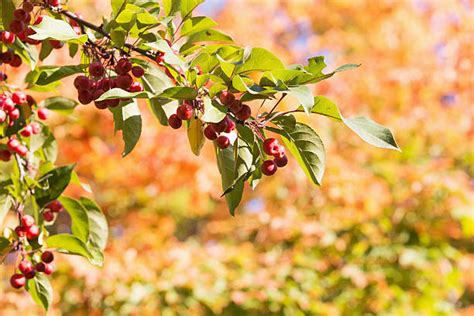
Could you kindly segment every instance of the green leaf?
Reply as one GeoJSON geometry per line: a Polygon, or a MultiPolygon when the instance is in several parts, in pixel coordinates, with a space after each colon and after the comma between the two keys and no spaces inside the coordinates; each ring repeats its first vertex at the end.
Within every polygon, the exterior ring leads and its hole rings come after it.
{"type": "Polygon", "coordinates": [[[194,100],[197,96],[197,91],[194,89],[190,87],[170,87],[172,88],[168,88],[158,95],[158,97],[182,100],[194,100]]]}
{"type": "Polygon", "coordinates": [[[46,161],[54,162],[57,157],[57,144],[53,134],[50,131],[48,127],[43,125],[40,133],[35,135],[30,136],[30,148],[31,152],[35,152],[39,151],[42,155],[42,158],[46,161]]]}
{"type": "Polygon", "coordinates": [[[278,125],[282,129],[268,128],[268,129],[283,136],[283,141],[290,152],[297,160],[299,164],[311,181],[316,185],[320,185],[321,183],[325,168],[325,163],[326,159],[324,146],[318,134],[307,125],[297,122],[294,128],[290,128],[285,125],[278,125]]]}
{"type": "Polygon", "coordinates": [[[125,9],[125,6],[128,1],[129,0],[113,0],[111,1],[112,11],[112,15],[113,17],[117,17],[120,12],[124,9],[125,9]]]}
{"type": "Polygon", "coordinates": [[[202,148],[205,142],[205,138],[203,132],[203,124],[201,120],[193,117],[190,121],[189,124],[187,131],[188,137],[192,152],[197,156],[199,156],[202,148]]]}
{"type": "Polygon", "coordinates": [[[137,16],[137,10],[133,7],[136,7],[127,3],[125,10],[122,11],[117,17],[115,21],[124,29],[128,31],[132,29],[136,22],[137,16]]]}
{"type": "Polygon", "coordinates": [[[114,88],[110,90],[109,90],[103,94],[95,101],[102,101],[112,99],[126,99],[145,98],[151,98],[152,96],[147,91],[137,92],[129,92],[120,88],[114,88]]]}
{"type": "MultiPolygon", "coordinates": [[[[230,146],[225,149],[218,149],[216,145],[216,151],[218,167],[221,175],[222,187],[223,192],[234,184],[235,177],[236,163],[234,153],[234,146],[230,146]]],[[[242,182],[238,182],[233,190],[225,195],[225,197],[230,213],[234,215],[236,209],[240,203],[242,198],[244,183],[242,182]]]]}
{"type": "Polygon", "coordinates": [[[181,15],[183,18],[189,16],[196,7],[203,2],[205,1],[203,0],[175,0],[172,2],[180,2],[180,7],[181,15]]]}
{"type": "Polygon", "coordinates": [[[58,198],[70,182],[71,176],[72,171],[75,165],[74,164],[66,166],[59,167],[49,172],[42,177],[40,183],[42,187],[36,188],[34,196],[35,194],[36,201],[39,207],[43,206],[49,202],[58,198]]]}
{"type": "Polygon", "coordinates": [[[374,146],[382,148],[395,150],[400,151],[400,149],[391,131],[387,128],[379,124],[368,118],[358,116],[360,117],[348,118],[343,118],[345,124],[365,141],[370,144],[374,146]]]}
{"type": "MultiPolygon", "coordinates": [[[[314,105],[311,110],[311,114],[312,113],[318,114],[326,116],[338,121],[342,121],[343,119],[336,104],[327,98],[323,96],[318,96],[314,97],[314,105]]],[[[303,107],[300,107],[299,110],[303,110],[303,107]]]]}
{"type": "Polygon", "coordinates": [[[227,114],[227,109],[223,106],[212,100],[208,97],[204,97],[204,114],[201,118],[202,121],[209,123],[217,123],[223,120],[227,114]]]}
{"type": "Polygon", "coordinates": [[[52,303],[53,299],[53,292],[52,287],[49,280],[47,276],[42,273],[37,273],[35,278],[27,280],[26,288],[35,302],[46,310],[48,310],[52,303]]]}
{"type": "Polygon", "coordinates": [[[79,201],[68,197],[59,197],[59,200],[69,214],[72,222],[71,227],[72,232],[74,236],[75,236],[85,243],[87,243],[89,236],[90,229],[89,226],[89,220],[88,216],[87,211],[79,201]]]}
{"type": "Polygon", "coordinates": [[[267,50],[262,48],[253,48],[247,61],[245,62],[237,68],[236,74],[244,73],[247,72],[262,71],[280,69],[284,69],[284,65],[276,56],[267,50]]]}
{"type": "Polygon", "coordinates": [[[2,21],[1,21],[4,27],[4,29],[9,29],[10,22],[11,23],[14,19],[14,17],[13,13],[16,8],[14,1],[10,0],[2,0],[1,13],[2,11],[2,21]]]}
{"type": "Polygon", "coordinates": [[[181,30],[181,35],[184,36],[190,36],[200,32],[211,28],[217,25],[217,23],[209,17],[200,16],[198,17],[194,17],[187,20],[183,23],[181,30]]]}
{"type": "Polygon", "coordinates": [[[180,11],[181,1],[182,0],[163,0],[163,6],[166,16],[170,16],[179,11],[180,11]]]}
{"type": "MultiPolygon", "coordinates": [[[[9,252],[10,251],[12,247],[12,243],[8,239],[4,237],[0,237],[0,256],[2,256],[9,252]]],[[[1,220],[0,222],[1,224],[1,220]]]]}
{"type": "Polygon", "coordinates": [[[37,33],[29,36],[29,37],[36,40],[54,39],[56,40],[76,43],[80,44],[84,44],[87,40],[87,35],[77,35],[73,28],[71,27],[69,23],[59,19],[55,19],[48,16],[43,16],[43,20],[40,24],[29,26],[37,33]]]}
{"type": "Polygon", "coordinates": [[[104,251],[107,244],[108,236],[109,232],[106,217],[102,212],[97,204],[93,201],[85,197],[81,197],[80,201],[83,207],[87,209],[87,214],[89,221],[90,232],[89,237],[89,242],[100,251],[104,251]]]}
{"type": "Polygon", "coordinates": [[[346,64],[344,65],[339,67],[334,71],[335,73],[340,72],[351,70],[356,68],[360,67],[361,64],[346,64]]]}
{"type": "Polygon", "coordinates": [[[114,108],[110,109],[114,115],[115,130],[121,130],[123,139],[125,144],[124,150],[122,153],[122,157],[124,157],[130,153],[133,149],[137,143],[140,137],[142,129],[142,120],[140,111],[136,100],[131,100],[128,102],[122,102],[121,106],[114,108]]]}
{"type": "Polygon", "coordinates": [[[87,66],[88,65],[71,65],[69,66],[43,66],[27,74],[26,80],[30,83],[30,87],[34,84],[38,85],[43,86],[56,82],[62,79],[78,73],[82,73],[87,66]]]}
{"type": "Polygon", "coordinates": [[[71,114],[79,103],[74,100],[68,98],[62,97],[51,97],[44,100],[40,103],[40,106],[42,106],[54,111],[67,115],[71,114]]]}
{"type": "Polygon", "coordinates": [[[25,44],[17,37],[13,45],[13,47],[16,53],[20,56],[23,61],[30,65],[30,69],[32,70],[35,68],[38,61],[38,53],[36,49],[33,45],[27,45],[25,44]]]}
{"type": "Polygon", "coordinates": [[[39,60],[43,61],[44,60],[50,55],[53,50],[53,48],[49,41],[43,41],[41,45],[41,49],[39,55],[39,60]]]}
{"type": "Polygon", "coordinates": [[[90,260],[92,256],[85,243],[77,237],[73,235],[67,234],[57,234],[52,236],[48,237],[46,242],[48,247],[62,253],[77,255],[84,257],[90,260]]]}
{"type": "Polygon", "coordinates": [[[307,86],[297,86],[295,87],[289,87],[288,94],[294,97],[299,101],[303,108],[305,112],[309,115],[314,105],[314,98],[312,94],[311,89],[307,86]]]}
{"type": "Polygon", "coordinates": [[[146,43],[145,45],[155,50],[160,51],[164,53],[164,61],[169,64],[176,65],[183,67],[185,66],[185,60],[180,56],[176,54],[166,41],[160,38],[155,42],[151,43],[146,43]]]}

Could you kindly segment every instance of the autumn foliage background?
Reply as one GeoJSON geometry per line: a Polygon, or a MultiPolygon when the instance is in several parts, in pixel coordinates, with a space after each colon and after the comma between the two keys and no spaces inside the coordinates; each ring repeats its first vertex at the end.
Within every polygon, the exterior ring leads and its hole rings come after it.
{"type": "MultiPolygon", "coordinates": [[[[112,115],[89,106],[79,106],[73,118],[57,115],[49,120],[60,143],[60,164],[77,162],[80,178],[92,187],[96,201],[103,207],[110,221],[111,234],[104,269],[92,267],[80,258],[64,256],[57,260],[58,270],[52,280],[55,291],[55,304],[51,315],[185,315],[224,314],[232,315],[307,314],[331,315],[388,314],[452,315],[459,312],[470,316],[474,311],[474,168],[473,135],[474,8],[469,1],[442,0],[438,1],[302,0],[289,1],[209,0],[197,11],[216,18],[221,28],[243,46],[261,46],[271,50],[288,63],[303,63],[310,56],[325,55],[329,70],[343,63],[361,63],[362,67],[336,76],[315,86],[314,94],[324,94],[337,103],[344,115],[363,114],[393,129],[403,152],[385,151],[369,146],[337,122],[321,117],[307,119],[326,143],[328,154],[327,171],[321,188],[312,187],[294,160],[274,177],[266,178],[255,191],[248,190],[245,201],[234,218],[230,216],[222,199],[218,172],[210,143],[199,158],[192,155],[184,132],[161,127],[152,115],[145,115],[144,132],[136,150],[123,160],[120,156],[121,138],[113,135],[112,115]]],[[[34,313],[42,313],[25,292],[11,290],[7,283],[13,266],[0,266],[0,316],[29,309],[34,313]]],[[[70,1],[70,8],[97,22],[110,11],[108,1],[76,1],[70,1]]],[[[65,49],[47,59],[47,64],[72,64],[65,49]]],[[[75,97],[68,79],[59,89],[61,94],[75,97]]],[[[72,187],[70,195],[88,194],[78,187],[72,187]]],[[[20,82],[29,69],[12,75],[20,82]]]]}

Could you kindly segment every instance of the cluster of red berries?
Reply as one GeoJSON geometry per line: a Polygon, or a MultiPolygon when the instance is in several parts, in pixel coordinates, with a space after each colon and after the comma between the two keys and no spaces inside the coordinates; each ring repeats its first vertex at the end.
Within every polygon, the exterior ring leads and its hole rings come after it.
{"type": "Polygon", "coordinates": [[[43,217],[46,222],[52,222],[54,219],[56,214],[63,211],[64,209],[63,205],[57,200],[53,200],[55,201],[50,202],[45,208],[43,212],[43,217]]]}
{"type": "MultiPolygon", "coordinates": [[[[4,52],[0,52],[0,64],[7,64],[11,66],[16,68],[21,66],[22,65],[22,61],[20,56],[12,51],[8,49],[4,52]]],[[[12,33],[7,31],[1,31],[0,34],[0,38],[3,43],[7,45],[12,45],[15,41],[15,34],[12,33]]],[[[1,82],[7,78],[2,78],[1,82]]]]}
{"type": "Polygon", "coordinates": [[[274,138],[267,138],[263,143],[263,149],[266,154],[274,157],[275,158],[264,161],[261,166],[261,170],[264,175],[270,176],[276,173],[277,169],[286,166],[288,162],[288,159],[285,153],[284,147],[280,145],[278,141],[274,138]]]}
{"type": "Polygon", "coordinates": [[[20,225],[15,228],[15,232],[17,236],[21,238],[25,237],[29,240],[34,240],[39,236],[40,232],[40,228],[35,223],[35,221],[33,217],[29,215],[23,215],[20,221],[20,225]]]}
{"type": "Polygon", "coordinates": [[[190,101],[184,101],[182,105],[181,105],[177,108],[176,113],[171,115],[168,120],[169,125],[174,129],[179,129],[182,125],[182,121],[186,121],[192,118],[194,112],[194,108],[192,102],[190,101]]]}
{"type": "Polygon", "coordinates": [[[94,101],[95,106],[99,109],[105,109],[109,107],[114,107],[118,106],[121,100],[119,99],[113,99],[101,101],[95,101],[107,91],[113,88],[119,88],[131,92],[139,92],[143,91],[143,86],[139,81],[134,81],[133,77],[137,78],[141,78],[145,73],[143,68],[137,65],[133,66],[127,57],[121,57],[112,69],[116,76],[111,77],[106,68],[100,61],[95,61],[89,65],[89,71],[90,77],[83,75],[76,77],[74,81],[74,85],[78,91],[78,101],[83,104],[88,104],[94,101]]]}
{"type": "MultiPolygon", "coordinates": [[[[0,95],[0,125],[5,123],[9,126],[13,126],[20,117],[21,115],[20,106],[27,103],[31,108],[36,102],[32,97],[22,92],[15,92],[11,95],[6,93],[0,95]]],[[[10,161],[12,153],[15,153],[22,157],[26,156],[28,152],[27,146],[22,143],[16,136],[12,136],[8,140],[6,144],[7,149],[0,149],[0,160],[5,161],[10,161]]],[[[22,137],[27,138],[34,134],[39,134],[41,131],[41,125],[37,122],[31,122],[24,127],[19,133],[22,137]]],[[[39,108],[36,113],[40,120],[46,120],[48,115],[48,110],[45,108],[39,108]]]]}
{"type": "Polygon", "coordinates": [[[11,286],[16,289],[19,289],[25,286],[27,279],[33,279],[37,273],[43,273],[47,275],[51,275],[54,270],[52,263],[54,260],[54,254],[49,251],[44,251],[41,255],[39,260],[34,264],[35,261],[31,261],[24,258],[18,265],[18,269],[21,273],[16,273],[11,276],[10,281],[11,286]]]}

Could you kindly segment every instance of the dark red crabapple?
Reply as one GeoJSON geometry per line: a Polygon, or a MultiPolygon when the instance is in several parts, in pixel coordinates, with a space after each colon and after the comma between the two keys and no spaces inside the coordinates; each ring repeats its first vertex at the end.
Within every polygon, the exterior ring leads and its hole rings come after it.
{"type": "Polygon", "coordinates": [[[182,125],[182,120],[176,115],[178,114],[173,114],[169,117],[168,121],[169,125],[174,129],[179,129],[182,125]]]}
{"type": "Polygon", "coordinates": [[[221,121],[217,123],[213,123],[214,130],[218,133],[221,133],[225,131],[228,125],[228,123],[226,119],[227,117],[221,120],[221,121]]]}
{"type": "Polygon", "coordinates": [[[11,160],[11,155],[10,151],[6,150],[0,150],[0,160],[5,161],[3,162],[7,162],[11,160]]]}
{"type": "Polygon", "coordinates": [[[268,155],[277,156],[280,152],[280,145],[276,139],[274,138],[267,138],[263,143],[263,148],[264,152],[268,155]]]}
{"type": "Polygon", "coordinates": [[[12,96],[12,100],[15,104],[19,105],[25,103],[27,100],[26,94],[22,92],[14,92],[12,96]]]}
{"type": "Polygon", "coordinates": [[[236,125],[234,121],[227,116],[226,115],[227,126],[225,130],[224,131],[224,132],[229,133],[233,131],[235,129],[236,125]]]}
{"type": "Polygon", "coordinates": [[[15,121],[20,118],[20,116],[21,114],[19,109],[17,108],[15,108],[8,113],[8,114],[11,120],[11,121],[15,121]]]}
{"type": "Polygon", "coordinates": [[[102,110],[107,108],[108,107],[107,100],[103,100],[105,101],[95,101],[94,104],[96,108],[102,110]]]}
{"type": "Polygon", "coordinates": [[[225,149],[230,146],[230,141],[228,137],[223,135],[222,135],[218,137],[216,141],[217,145],[220,149],[225,149]]]}
{"type": "Polygon", "coordinates": [[[38,116],[39,119],[42,120],[46,120],[48,117],[49,112],[47,108],[42,107],[40,108],[39,108],[37,112],[38,116]]]}
{"type": "Polygon", "coordinates": [[[46,222],[52,222],[54,219],[54,213],[50,211],[46,211],[43,213],[43,217],[46,222]]]}
{"type": "Polygon", "coordinates": [[[74,86],[79,90],[85,90],[89,89],[90,85],[90,80],[88,77],[81,75],[77,77],[76,77],[74,81],[74,86]]]}
{"type": "Polygon", "coordinates": [[[115,80],[117,87],[118,87],[125,90],[129,88],[132,84],[133,82],[133,78],[128,74],[122,74],[124,75],[119,75],[115,80]]]}
{"type": "Polygon", "coordinates": [[[36,273],[37,272],[33,269],[32,271],[25,273],[24,274],[25,278],[28,279],[33,279],[35,277],[36,273]]]}
{"type": "Polygon", "coordinates": [[[107,106],[111,108],[117,107],[120,103],[120,99],[111,99],[106,101],[107,106]]]}
{"type": "Polygon", "coordinates": [[[238,112],[242,109],[243,105],[241,101],[239,100],[234,100],[229,106],[230,109],[234,114],[238,112]]]}
{"type": "Polygon", "coordinates": [[[11,62],[10,61],[10,66],[16,68],[20,67],[22,65],[22,61],[20,56],[16,54],[15,53],[11,62]]]}
{"type": "Polygon", "coordinates": [[[7,97],[7,98],[3,100],[3,108],[6,112],[10,112],[11,111],[15,108],[15,104],[11,98],[7,97]]]}
{"type": "Polygon", "coordinates": [[[33,265],[30,261],[26,260],[24,260],[19,263],[18,268],[21,272],[21,273],[25,274],[32,271],[34,269],[33,265]]]}
{"type": "Polygon", "coordinates": [[[115,70],[118,75],[123,75],[129,73],[132,68],[132,63],[127,59],[129,58],[121,58],[117,63],[115,66],[115,70]]]}
{"type": "Polygon", "coordinates": [[[142,77],[145,73],[144,69],[142,67],[138,66],[133,66],[132,69],[132,74],[137,78],[138,78],[142,77]]]}
{"type": "Polygon", "coordinates": [[[286,155],[282,155],[274,158],[274,160],[273,160],[278,167],[283,167],[287,165],[288,161],[288,159],[286,155]]]}
{"type": "Polygon", "coordinates": [[[62,211],[63,210],[63,206],[59,200],[54,200],[47,204],[46,208],[50,209],[53,212],[57,213],[62,211]]]}
{"type": "Polygon", "coordinates": [[[26,27],[24,22],[19,20],[13,20],[10,24],[9,28],[11,32],[18,35],[26,30],[26,27]]]}
{"type": "Polygon", "coordinates": [[[105,92],[103,89],[99,88],[100,89],[95,90],[93,94],[93,100],[96,100],[100,98],[105,92]]]}
{"type": "Polygon", "coordinates": [[[38,272],[44,272],[45,270],[45,264],[42,262],[38,263],[35,266],[35,270],[38,272]]]}
{"type": "Polygon", "coordinates": [[[64,42],[63,42],[56,40],[49,40],[50,45],[55,49],[59,49],[63,47],[64,46],[64,42]]]}
{"type": "Polygon", "coordinates": [[[104,75],[105,71],[105,69],[101,62],[94,62],[89,65],[89,71],[93,77],[100,77],[104,75]]]}
{"type": "Polygon", "coordinates": [[[277,170],[277,166],[274,161],[270,160],[265,160],[267,161],[264,161],[261,167],[261,170],[264,175],[269,176],[274,175],[277,170]]]}
{"type": "Polygon", "coordinates": [[[21,222],[22,226],[26,227],[30,227],[34,225],[35,221],[33,217],[29,215],[23,215],[21,218],[21,222]]]}
{"type": "Polygon", "coordinates": [[[193,108],[190,104],[186,103],[183,103],[182,105],[177,108],[177,112],[176,113],[179,119],[184,120],[188,120],[192,117],[193,113],[193,108]]]}
{"type": "Polygon", "coordinates": [[[25,237],[26,235],[26,228],[21,226],[17,226],[15,229],[15,232],[18,237],[25,237]]]}
{"type": "Polygon", "coordinates": [[[218,136],[218,133],[217,133],[212,125],[208,125],[204,130],[204,134],[207,139],[212,140],[216,140],[218,136]]]}
{"type": "Polygon", "coordinates": [[[27,102],[30,107],[36,104],[36,102],[34,98],[30,95],[27,95],[27,102]]]}
{"type": "Polygon", "coordinates": [[[19,141],[16,139],[13,138],[11,139],[7,142],[7,147],[12,151],[16,151],[16,150],[20,145],[19,141]]]}
{"type": "Polygon", "coordinates": [[[43,252],[41,256],[41,260],[45,263],[49,263],[53,262],[54,258],[54,254],[50,251],[47,251],[43,252]]]}
{"type": "Polygon", "coordinates": [[[247,105],[243,104],[242,107],[242,109],[235,113],[236,117],[240,120],[244,121],[251,117],[251,108],[247,105]]]}
{"type": "Polygon", "coordinates": [[[23,10],[24,10],[28,13],[32,12],[34,8],[34,5],[30,2],[27,1],[23,2],[22,6],[23,10]]]}
{"type": "Polygon", "coordinates": [[[14,16],[16,20],[23,21],[27,21],[27,19],[29,15],[25,10],[20,8],[21,9],[16,9],[13,13],[14,16]]]}
{"type": "Polygon", "coordinates": [[[19,274],[13,274],[10,279],[10,283],[13,288],[18,289],[22,288],[26,283],[26,279],[23,275],[19,274]]]}
{"type": "Polygon", "coordinates": [[[222,91],[219,96],[219,99],[222,104],[226,105],[230,105],[235,99],[235,97],[231,92],[227,91],[222,91]]]}
{"type": "Polygon", "coordinates": [[[144,90],[143,85],[139,82],[135,81],[135,83],[134,81],[128,90],[130,91],[128,92],[140,92],[144,90]]]}
{"type": "Polygon", "coordinates": [[[7,52],[0,53],[0,62],[2,62],[6,64],[10,64],[13,60],[14,56],[14,53],[10,51],[5,51],[7,52]]]}
{"type": "Polygon", "coordinates": [[[93,99],[93,95],[90,91],[86,90],[82,90],[84,91],[79,91],[78,98],[78,99],[80,103],[85,105],[91,103],[93,99]]]}
{"type": "Polygon", "coordinates": [[[39,235],[40,234],[40,230],[38,226],[34,225],[30,226],[32,227],[27,227],[26,230],[26,235],[27,239],[31,240],[37,238],[39,235]]]}

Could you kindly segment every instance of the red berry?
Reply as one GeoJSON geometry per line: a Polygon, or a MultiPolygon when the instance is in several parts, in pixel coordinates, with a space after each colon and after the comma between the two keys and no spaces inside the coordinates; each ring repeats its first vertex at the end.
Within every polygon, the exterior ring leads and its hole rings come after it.
{"type": "Polygon", "coordinates": [[[0,53],[0,62],[7,64],[9,64],[13,61],[14,57],[14,53],[13,53],[10,51],[5,51],[7,52],[0,53]]]}
{"type": "Polygon", "coordinates": [[[82,75],[77,77],[76,77],[74,81],[74,85],[76,88],[77,89],[83,91],[83,90],[87,90],[89,89],[91,80],[87,77],[82,75]]]}
{"type": "Polygon", "coordinates": [[[117,107],[120,103],[120,99],[109,99],[111,100],[107,100],[106,103],[107,106],[112,108],[117,107]]]}
{"type": "Polygon", "coordinates": [[[288,161],[288,159],[286,155],[282,155],[274,158],[274,160],[273,160],[278,167],[283,167],[287,165],[288,161]]]}
{"type": "Polygon", "coordinates": [[[17,148],[21,145],[17,139],[12,139],[14,138],[10,139],[7,143],[7,147],[12,151],[16,151],[17,148]]]}
{"type": "Polygon", "coordinates": [[[13,20],[10,24],[9,28],[11,32],[12,32],[15,34],[19,34],[25,31],[26,30],[26,26],[24,22],[20,20],[13,20]]]}
{"type": "Polygon", "coordinates": [[[34,8],[34,6],[31,2],[25,1],[22,6],[23,10],[24,10],[28,13],[32,12],[34,8]]]}
{"type": "Polygon", "coordinates": [[[34,225],[30,226],[32,227],[27,227],[26,229],[26,233],[27,239],[31,240],[37,238],[39,236],[40,232],[40,230],[38,226],[34,225]]]}
{"type": "Polygon", "coordinates": [[[235,113],[236,117],[240,120],[244,121],[251,117],[251,108],[247,105],[243,104],[245,105],[242,105],[242,109],[239,111],[235,113]]]}
{"type": "Polygon", "coordinates": [[[6,150],[0,150],[0,160],[4,161],[5,162],[6,162],[10,161],[11,157],[11,155],[10,151],[6,150]]]}
{"type": "Polygon", "coordinates": [[[227,129],[228,123],[229,122],[225,119],[228,117],[226,117],[218,123],[213,123],[214,130],[218,133],[222,133],[223,132],[227,129]]]}
{"type": "Polygon", "coordinates": [[[24,260],[19,263],[18,268],[21,272],[21,273],[25,274],[32,271],[34,268],[33,269],[33,264],[31,262],[27,260],[24,260]]]}
{"type": "Polygon", "coordinates": [[[118,75],[124,75],[128,73],[132,68],[132,63],[127,59],[129,58],[121,58],[117,63],[115,67],[115,70],[118,75]]]}
{"type": "Polygon", "coordinates": [[[158,64],[162,64],[164,61],[164,53],[159,51],[159,53],[158,51],[155,59],[155,60],[158,64]]]}
{"type": "Polygon", "coordinates": [[[54,213],[50,211],[46,211],[43,213],[43,217],[46,222],[50,222],[54,220],[54,213]]]}
{"type": "Polygon", "coordinates": [[[28,19],[29,14],[23,9],[16,9],[13,13],[14,16],[16,20],[23,21],[27,21],[28,19]]]}
{"type": "Polygon", "coordinates": [[[179,119],[184,120],[188,120],[192,117],[193,113],[193,108],[190,104],[186,103],[183,104],[177,108],[177,113],[176,113],[179,119]]]}
{"type": "Polygon", "coordinates": [[[262,173],[267,176],[270,176],[274,174],[277,170],[277,166],[274,161],[270,160],[267,160],[262,164],[261,169],[262,173]]]}
{"type": "Polygon", "coordinates": [[[63,42],[56,40],[49,40],[50,45],[55,49],[59,49],[63,47],[64,46],[64,42],[63,42]]]}
{"type": "Polygon", "coordinates": [[[14,34],[11,32],[6,31],[2,31],[1,34],[1,40],[6,44],[10,44],[10,45],[14,43],[15,39],[15,34],[14,34]]]}
{"type": "Polygon", "coordinates": [[[227,115],[225,119],[227,123],[227,125],[224,131],[224,132],[229,133],[235,129],[236,125],[234,121],[232,120],[231,120],[227,115]]]}
{"type": "Polygon", "coordinates": [[[213,126],[212,125],[208,125],[204,130],[204,136],[210,140],[216,140],[218,136],[218,133],[215,131],[213,126]]]}
{"type": "Polygon", "coordinates": [[[7,115],[7,114],[4,110],[0,109],[0,124],[6,121],[7,115]]]}
{"type": "Polygon", "coordinates": [[[33,279],[35,277],[36,273],[36,271],[34,270],[31,271],[26,273],[24,273],[25,278],[28,279],[33,279]]]}
{"type": "Polygon", "coordinates": [[[182,125],[182,120],[176,115],[178,114],[173,114],[169,117],[168,121],[169,125],[174,129],[179,129],[182,125]]]}
{"type": "Polygon", "coordinates": [[[234,100],[229,106],[230,109],[234,114],[238,112],[242,109],[243,105],[241,101],[239,100],[234,100]]]}
{"type": "Polygon", "coordinates": [[[18,148],[17,146],[16,153],[22,157],[25,157],[28,153],[28,148],[26,146],[22,145],[21,144],[18,148]]]}
{"type": "Polygon", "coordinates": [[[14,109],[9,112],[9,116],[12,121],[14,121],[18,119],[19,119],[21,114],[19,109],[17,108],[14,109]]]}
{"type": "Polygon", "coordinates": [[[107,108],[108,106],[107,100],[103,100],[105,101],[95,101],[94,104],[96,108],[102,110],[107,108]]]}
{"type": "Polygon", "coordinates": [[[26,279],[23,275],[19,274],[14,274],[10,279],[10,283],[13,288],[18,289],[22,288],[26,283],[26,279]]]}
{"type": "Polygon", "coordinates": [[[93,94],[93,100],[96,100],[102,96],[105,92],[103,89],[100,88],[96,90],[95,91],[93,94]]]}
{"type": "Polygon", "coordinates": [[[53,212],[57,213],[62,211],[63,209],[63,205],[57,200],[55,200],[51,202],[46,206],[49,209],[53,212]]]}
{"type": "Polygon", "coordinates": [[[264,152],[268,155],[276,156],[280,153],[281,149],[280,145],[276,139],[274,138],[267,138],[263,143],[263,148],[264,152]]]}
{"type": "Polygon", "coordinates": [[[143,85],[139,82],[135,81],[135,83],[134,81],[128,90],[131,92],[140,92],[144,90],[143,85]]]}
{"type": "Polygon", "coordinates": [[[45,264],[42,262],[38,263],[35,266],[35,270],[38,272],[44,272],[45,270],[45,264]]]}
{"type": "Polygon", "coordinates": [[[79,91],[78,98],[79,102],[82,104],[88,104],[93,101],[93,95],[91,91],[87,90],[81,90],[83,91],[79,91]]]}
{"type": "Polygon", "coordinates": [[[25,93],[21,92],[14,92],[12,96],[12,100],[15,104],[19,105],[27,102],[27,97],[25,93]]]}
{"type": "Polygon", "coordinates": [[[60,6],[60,0],[48,0],[48,4],[51,6],[56,7],[60,6]]]}
{"type": "Polygon", "coordinates": [[[222,135],[218,137],[216,141],[219,148],[224,149],[230,146],[230,141],[228,137],[223,135],[222,135]]]}
{"type": "Polygon", "coordinates": [[[14,54],[13,57],[12,61],[10,62],[10,66],[16,68],[20,67],[22,65],[22,61],[20,56],[16,54],[14,54]]]}
{"type": "Polygon", "coordinates": [[[97,83],[97,87],[103,89],[105,91],[107,91],[111,89],[114,84],[113,80],[109,78],[101,78],[97,83]]]}
{"type": "Polygon", "coordinates": [[[132,66],[132,73],[135,77],[139,78],[143,76],[145,73],[144,69],[142,67],[138,66],[134,66],[133,68],[132,66]]]}
{"type": "Polygon", "coordinates": [[[22,237],[26,236],[26,228],[21,226],[18,226],[15,228],[15,232],[18,237],[22,237]]]}
{"type": "Polygon", "coordinates": [[[22,226],[27,227],[27,228],[33,226],[35,223],[35,221],[33,217],[29,215],[25,215],[21,217],[21,222],[22,226]]]}
{"type": "Polygon", "coordinates": [[[47,108],[42,107],[40,108],[39,108],[37,112],[38,116],[39,119],[42,120],[46,120],[48,118],[48,114],[49,112],[47,108]]]}
{"type": "Polygon", "coordinates": [[[226,105],[230,105],[235,99],[235,97],[231,92],[227,91],[222,91],[219,96],[219,99],[222,104],[226,105]]]}
{"type": "Polygon", "coordinates": [[[53,265],[51,264],[44,264],[45,268],[44,266],[44,270],[43,272],[47,275],[51,275],[53,273],[54,269],[53,265]]]}
{"type": "Polygon", "coordinates": [[[94,62],[89,65],[89,71],[93,77],[101,77],[104,75],[105,71],[105,69],[101,62],[94,62]]]}
{"type": "Polygon", "coordinates": [[[30,123],[31,128],[32,126],[32,130],[33,134],[39,134],[41,131],[41,126],[40,124],[36,122],[32,122],[33,123],[30,123]]]}
{"type": "Polygon", "coordinates": [[[118,87],[122,89],[127,90],[131,86],[133,82],[133,78],[128,74],[124,74],[116,77],[115,81],[118,87]]]}
{"type": "Polygon", "coordinates": [[[33,130],[31,126],[29,125],[28,125],[20,132],[21,136],[26,137],[28,137],[32,135],[33,134],[33,130]]]}
{"type": "Polygon", "coordinates": [[[46,252],[43,252],[41,256],[41,260],[45,263],[49,263],[53,262],[54,258],[54,254],[53,253],[49,251],[44,251],[46,252]]]}
{"type": "Polygon", "coordinates": [[[7,98],[3,100],[3,109],[7,112],[9,112],[15,109],[15,104],[11,98],[7,97],[7,98]]]}

